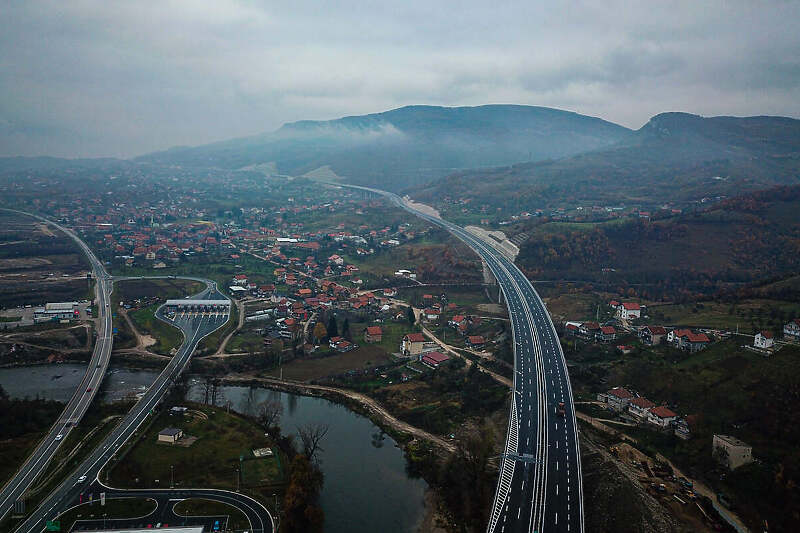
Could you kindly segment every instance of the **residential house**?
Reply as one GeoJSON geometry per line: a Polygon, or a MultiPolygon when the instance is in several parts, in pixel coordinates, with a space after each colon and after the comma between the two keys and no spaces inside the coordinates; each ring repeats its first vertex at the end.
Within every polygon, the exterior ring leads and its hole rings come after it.
{"type": "Polygon", "coordinates": [[[668,335],[668,341],[678,348],[693,353],[703,349],[710,344],[710,340],[705,333],[695,333],[687,329],[672,330],[668,335]]]}
{"type": "Polygon", "coordinates": [[[364,341],[367,343],[378,343],[382,341],[382,328],[378,326],[367,326],[364,331],[364,341]]]}
{"type": "Polygon", "coordinates": [[[440,311],[436,309],[432,308],[426,308],[423,312],[425,319],[429,321],[434,321],[438,320],[440,315],[440,311]]]}
{"type": "Polygon", "coordinates": [[[774,342],[773,333],[770,331],[762,331],[755,335],[754,340],[754,347],[761,349],[770,349],[774,348],[774,342]]]}
{"type": "Polygon", "coordinates": [[[437,368],[443,363],[448,360],[449,360],[449,356],[443,353],[436,351],[426,352],[421,358],[420,361],[427,366],[433,368],[437,368]]]}
{"type": "Polygon", "coordinates": [[[617,307],[616,315],[618,318],[627,320],[639,318],[641,317],[641,307],[638,303],[632,302],[621,302],[617,307]]]}
{"type": "Polygon", "coordinates": [[[357,348],[359,346],[346,340],[342,340],[338,342],[334,349],[339,352],[347,352],[357,348]]]}
{"type": "Polygon", "coordinates": [[[401,352],[405,355],[417,355],[423,353],[426,342],[424,335],[421,333],[410,333],[403,336],[401,343],[401,352]]]}
{"type": "Polygon", "coordinates": [[[660,406],[651,408],[648,413],[648,422],[663,428],[669,427],[672,422],[677,419],[678,415],[674,412],[665,406],[660,406]]]}
{"type": "Polygon", "coordinates": [[[633,394],[621,387],[614,387],[606,393],[606,403],[613,409],[617,411],[624,411],[629,403],[632,398],[633,400],[633,394]]]}
{"type": "Polygon", "coordinates": [[[334,336],[329,339],[329,347],[332,349],[336,349],[340,346],[342,342],[346,342],[344,338],[339,336],[334,336]]]}
{"type": "Polygon", "coordinates": [[[797,318],[788,323],[784,325],[783,334],[785,339],[790,340],[800,341],[800,318],[797,318]]]}
{"type": "Polygon", "coordinates": [[[608,342],[613,341],[616,337],[616,329],[612,326],[601,326],[599,332],[596,333],[596,339],[602,342],[608,342]]]}
{"type": "Polygon", "coordinates": [[[247,284],[247,276],[244,274],[238,274],[234,276],[233,281],[233,285],[245,287],[247,284]]]}
{"type": "Polygon", "coordinates": [[[645,326],[639,330],[639,336],[644,344],[652,346],[661,344],[667,334],[667,332],[665,328],[661,326],[645,326]]]}
{"type": "Polygon", "coordinates": [[[340,266],[344,264],[344,262],[343,258],[336,254],[332,254],[328,259],[330,263],[335,265],[340,266]]]}
{"type": "Polygon", "coordinates": [[[753,462],[752,451],[752,447],[746,443],[734,437],[727,435],[718,435],[714,434],[712,444],[712,456],[719,462],[731,470],[753,462]]]}
{"type": "Polygon", "coordinates": [[[478,335],[476,336],[467,336],[466,343],[467,347],[478,350],[482,350],[485,345],[485,340],[483,336],[478,335]]]}
{"type": "Polygon", "coordinates": [[[675,421],[674,426],[674,435],[683,440],[688,440],[691,436],[690,421],[691,415],[684,418],[679,418],[675,421]]]}
{"type": "Polygon", "coordinates": [[[630,400],[628,406],[628,412],[633,416],[643,421],[648,420],[649,410],[656,406],[654,403],[643,397],[637,397],[630,400]]]}

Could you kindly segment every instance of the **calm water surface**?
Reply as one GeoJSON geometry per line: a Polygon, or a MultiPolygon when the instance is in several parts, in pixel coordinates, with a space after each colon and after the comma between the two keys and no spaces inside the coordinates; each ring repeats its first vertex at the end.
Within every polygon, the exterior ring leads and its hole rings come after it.
{"type": "MultiPolygon", "coordinates": [[[[313,424],[328,424],[329,430],[323,442],[320,458],[325,480],[321,496],[326,522],[325,530],[332,533],[371,532],[414,532],[424,513],[423,499],[427,485],[423,480],[408,478],[403,454],[390,437],[381,435],[380,429],[368,419],[327,400],[277,392],[259,388],[221,386],[216,403],[224,405],[230,402],[231,408],[244,414],[253,414],[259,403],[268,399],[280,401],[283,411],[280,424],[284,433],[296,433],[297,427],[313,424]]],[[[50,365],[0,369],[0,385],[14,398],[37,397],[67,402],[74,392],[86,367],[78,364],[50,365]]],[[[155,379],[157,372],[112,368],[103,386],[108,401],[143,392],[155,379]]],[[[193,380],[188,395],[190,400],[203,402],[203,389],[198,380],[193,380]]]]}
{"type": "MultiPolygon", "coordinates": [[[[218,405],[230,402],[231,408],[244,414],[254,414],[259,403],[267,399],[278,399],[284,408],[280,424],[284,434],[295,433],[297,428],[310,424],[328,424],[329,430],[323,442],[320,457],[325,480],[321,496],[325,517],[325,531],[333,533],[372,532],[415,532],[424,512],[423,499],[427,484],[422,479],[410,479],[406,473],[403,453],[389,436],[381,436],[381,431],[370,420],[328,400],[278,392],[260,388],[223,386],[217,400],[218,405]]],[[[196,380],[190,388],[189,399],[202,402],[204,398],[204,389],[196,380]]]]}

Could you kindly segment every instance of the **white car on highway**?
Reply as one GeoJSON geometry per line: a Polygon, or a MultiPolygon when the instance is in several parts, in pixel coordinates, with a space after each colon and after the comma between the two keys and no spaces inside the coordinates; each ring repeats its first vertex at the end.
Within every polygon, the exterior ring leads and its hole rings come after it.
{"type": "Polygon", "coordinates": [[[63,434],[58,434],[55,438],[56,441],[60,441],[63,437],[63,434]]]}

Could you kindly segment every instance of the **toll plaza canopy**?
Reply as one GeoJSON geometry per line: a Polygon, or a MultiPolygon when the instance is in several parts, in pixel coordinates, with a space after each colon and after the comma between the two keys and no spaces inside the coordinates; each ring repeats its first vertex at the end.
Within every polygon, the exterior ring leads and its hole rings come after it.
{"type": "Polygon", "coordinates": [[[193,299],[171,299],[166,301],[166,306],[173,309],[195,311],[227,311],[230,307],[230,301],[226,299],[209,300],[193,299]]]}

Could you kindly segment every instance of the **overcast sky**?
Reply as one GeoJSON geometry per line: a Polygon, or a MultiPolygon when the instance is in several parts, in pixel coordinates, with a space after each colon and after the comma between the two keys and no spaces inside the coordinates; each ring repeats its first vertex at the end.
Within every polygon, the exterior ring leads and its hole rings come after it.
{"type": "Polygon", "coordinates": [[[375,2],[345,0],[269,2],[218,0],[209,1],[3,0],[0,10],[0,155],[131,156],[176,145],[192,145],[273,130],[288,121],[377,112],[409,104],[464,105],[511,103],[551,106],[600,117],[637,129],[656,113],[677,110],[707,115],[773,114],[800,117],[800,2],[608,2],[523,2],[481,1],[437,2],[415,0],[375,2]]]}

